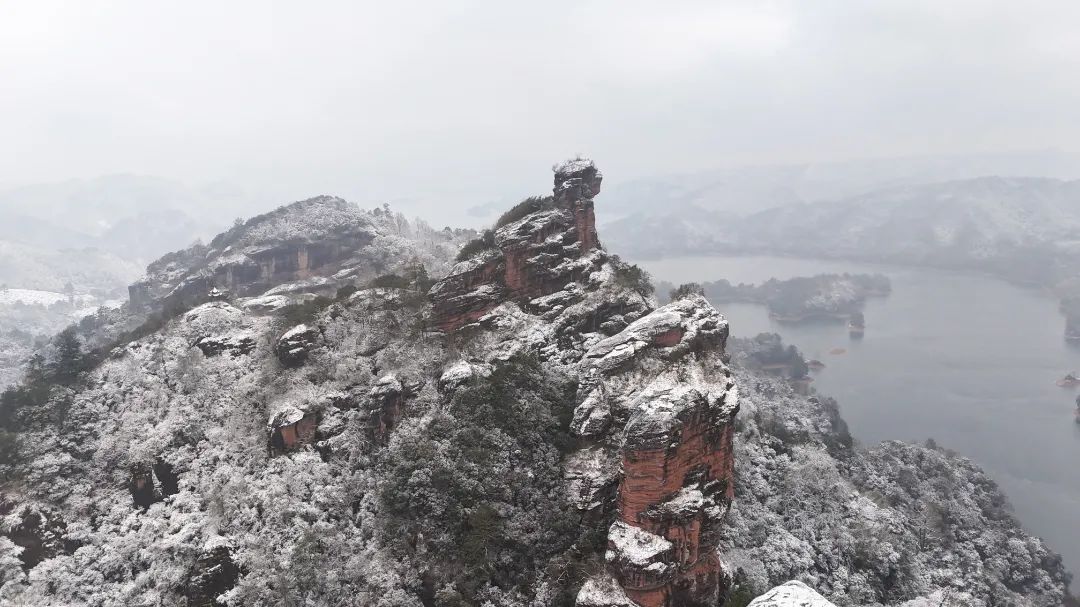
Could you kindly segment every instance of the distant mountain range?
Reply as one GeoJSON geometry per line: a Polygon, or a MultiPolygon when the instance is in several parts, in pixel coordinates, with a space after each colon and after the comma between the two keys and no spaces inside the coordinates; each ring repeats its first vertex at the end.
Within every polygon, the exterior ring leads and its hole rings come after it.
{"type": "Polygon", "coordinates": [[[883,189],[976,178],[986,176],[1017,176],[1065,179],[1080,178],[1080,159],[1059,151],[1041,151],[972,155],[937,155],[830,162],[735,167],[635,179],[615,185],[602,206],[609,221],[633,215],[698,208],[743,216],[771,208],[794,204],[847,198],[883,189]]]}
{"type": "Polygon", "coordinates": [[[1080,264],[1080,181],[1039,178],[982,177],[945,182],[892,187],[830,201],[790,204],[742,216],[693,206],[662,213],[638,213],[618,220],[605,228],[606,244],[629,255],[643,257],[719,253],[763,253],[875,261],[990,271],[1015,281],[1046,286],[1064,286],[1080,264]]]}

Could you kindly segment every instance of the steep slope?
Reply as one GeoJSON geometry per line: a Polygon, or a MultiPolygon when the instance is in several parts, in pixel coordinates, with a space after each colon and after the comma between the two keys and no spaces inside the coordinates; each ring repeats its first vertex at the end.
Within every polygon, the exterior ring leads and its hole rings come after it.
{"type": "MultiPolygon", "coordinates": [[[[624,285],[627,269],[598,249],[588,204],[601,178],[590,162],[568,163],[556,173],[558,212],[571,218],[558,255],[575,270],[557,280],[525,270],[516,283],[531,299],[495,301],[471,323],[446,333],[428,330],[439,323],[445,292],[472,266],[463,263],[425,299],[419,273],[347,294],[295,327],[267,301],[274,293],[301,293],[322,282],[375,274],[380,257],[364,253],[382,238],[378,222],[331,198],[308,201],[255,220],[201,248],[188,249],[152,265],[147,279],[132,288],[132,307],[165,312],[162,329],[115,348],[96,368],[41,395],[34,385],[19,393],[23,407],[6,415],[20,439],[17,463],[4,469],[15,482],[5,490],[6,563],[18,554],[29,575],[5,569],[5,597],[37,604],[119,604],[221,600],[237,605],[304,599],[329,604],[414,604],[433,601],[571,602],[589,562],[603,557],[605,535],[612,543],[611,574],[648,605],[715,601],[722,578],[715,550],[722,516],[733,492],[730,421],[737,403],[721,358],[727,325],[702,299],[680,302],[650,313],[649,301],[624,285]],[[637,568],[633,553],[619,542],[623,530],[673,547],[661,555],[663,570],[637,568]],[[647,481],[654,469],[670,472],[658,487],[647,481]],[[615,496],[626,514],[617,517],[608,495],[615,496]],[[618,476],[620,464],[641,473],[618,476]]],[[[555,236],[541,219],[546,208],[499,229],[537,243],[555,236]]],[[[410,265],[398,255],[387,257],[387,271],[410,265]]]]}

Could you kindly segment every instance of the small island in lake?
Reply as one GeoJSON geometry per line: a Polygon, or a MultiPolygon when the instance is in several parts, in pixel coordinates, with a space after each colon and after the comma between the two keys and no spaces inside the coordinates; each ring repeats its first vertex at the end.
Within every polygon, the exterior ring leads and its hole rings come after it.
{"type": "Polygon", "coordinates": [[[1074,387],[1080,384],[1080,377],[1073,373],[1067,373],[1063,378],[1058,380],[1056,383],[1059,387],[1074,387]]]}
{"type": "MultiPolygon", "coordinates": [[[[671,291],[672,298],[681,291],[689,288],[698,289],[714,304],[739,302],[763,304],[767,307],[770,317],[780,322],[795,323],[814,321],[848,322],[852,334],[861,333],[865,328],[865,320],[861,310],[869,297],[885,296],[892,292],[889,278],[881,274],[845,274],[822,274],[809,277],[798,277],[785,280],[771,279],[759,285],[741,283],[735,285],[724,279],[695,285],[684,285],[671,291]]],[[[663,293],[667,285],[661,283],[659,291],[663,293]]]]}
{"type": "MultiPolygon", "coordinates": [[[[784,344],[780,335],[773,333],[761,333],[754,337],[731,341],[733,356],[737,357],[742,365],[772,375],[787,379],[797,393],[808,394],[812,380],[808,374],[812,367],[795,346],[784,344]]],[[[823,367],[820,361],[811,361],[823,367]]]]}

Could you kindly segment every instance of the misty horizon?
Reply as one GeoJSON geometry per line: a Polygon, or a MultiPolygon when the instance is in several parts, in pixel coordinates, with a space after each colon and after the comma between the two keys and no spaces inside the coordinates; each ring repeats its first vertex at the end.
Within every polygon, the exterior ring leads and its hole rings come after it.
{"type": "Polygon", "coordinates": [[[0,99],[8,150],[0,159],[0,188],[117,174],[158,176],[192,186],[216,182],[232,183],[265,199],[268,207],[328,192],[364,204],[387,202],[419,217],[450,204],[468,206],[511,200],[547,190],[531,169],[580,153],[601,161],[612,186],[635,179],[730,168],[1056,149],[1070,157],[1079,134],[1071,116],[1080,94],[1074,75],[1080,55],[1064,12],[1080,13],[1073,3],[1050,2],[1020,7],[922,2],[808,7],[800,3],[681,3],[655,8],[643,3],[572,3],[532,8],[477,2],[453,9],[436,3],[378,5],[329,2],[312,11],[279,3],[185,4],[160,13],[133,1],[102,8],[44,2],[6,5],[0,27],[0,61],[6,92],[0,99]]]}

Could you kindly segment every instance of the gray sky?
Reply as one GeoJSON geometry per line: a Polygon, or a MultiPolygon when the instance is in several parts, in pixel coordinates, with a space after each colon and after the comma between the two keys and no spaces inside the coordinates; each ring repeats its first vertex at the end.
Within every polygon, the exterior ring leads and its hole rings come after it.
{"type": "Polygon", "coordinates": [[[165,176],[193,182],[223,179],[288,197],[335,192],[360,201],[387,199],[420,209],[436,200],[523,195],[548,188],[550,163],[578,152],[594,157],[611,180],[727,165],[1058,147],[1071,152],[1080,138],[1080,2],[976,2],[964,0],[725,2],[548,1],[358,2],[0,0],[0,183],[24,183],[125,172],[165,176]]]}

